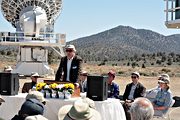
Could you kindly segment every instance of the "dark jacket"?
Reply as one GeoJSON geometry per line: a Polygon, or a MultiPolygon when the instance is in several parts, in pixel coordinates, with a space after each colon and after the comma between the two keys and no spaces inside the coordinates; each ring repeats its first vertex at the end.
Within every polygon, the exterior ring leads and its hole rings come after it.
{"type": "Polygon", "coordinates": [[[28,93],[29,91],[32,87],[32,83],[30,82],[28,83],[24,83],[22,90],[22,93],[28,93]]]}
{"type": "Polygon", "coordinates": [[[22,90],[22,93],[28,93],[30,89],[33,89],[31,88],[37,84],[34,82],[27,82],[28,83],[24,83],[22,90]]]}
{"type": "MultiPolygon", "coordinates": [[[[82,61],[81,57],[77,56],[75,56],[72,61],[70,71],[70,75],[69,79],[70,77],[70,82],[76,83],[78,80],[78,78],[81,72],[82,66],[82,61]]],[[[67,56],[63,57],[62,56],[61,61],[59,67],[56,74],[55,81],[60,81],[60,79],[62,75],[63,71],[64,72],[63,81],[66,81],[67,73],[67,56]]]]}
{"type": "Polygon", "coordinates": [[[25,120],[26,117],[18,116],[20,115],[16,115],[10,120],[25,120]]]}
{"type": "MultiPolygon", "coordinates": [[[[146,89],[142,84],[138,82],[138,83],[135,90],[134,95],[134,97],[133,95],[134,99],[139,97],[143,97],[145,93],[146,89]]],[[[124,100],[128,99],[129,93],[130,95],[131,88],[133,84],[134,83],[131,83],[127,85],[125,91],[123,95],[123,100],[124,100]]]]}

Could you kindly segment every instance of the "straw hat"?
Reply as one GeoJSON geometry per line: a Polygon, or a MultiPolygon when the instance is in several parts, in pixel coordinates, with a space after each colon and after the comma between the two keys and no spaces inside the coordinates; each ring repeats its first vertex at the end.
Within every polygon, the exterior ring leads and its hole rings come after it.
{"type": "Polygon", "coordinates": [[[73,105],[66,105],[60,108],[59,112],[58,113],[58,119],[61,120],[73,120],[71,119],[76,120],[101,120],[101,117],[99,112],[89,106],[89,104],[84,101],[82,100],[84,99],[77,99],[79,100],[75,101],[73,105]]]}

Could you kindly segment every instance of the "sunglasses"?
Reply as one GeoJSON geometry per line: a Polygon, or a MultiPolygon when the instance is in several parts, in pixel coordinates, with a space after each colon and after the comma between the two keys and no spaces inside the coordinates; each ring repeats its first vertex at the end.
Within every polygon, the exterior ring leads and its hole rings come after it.
{"type": "Polygon", "coordinates": [[[131,78],[137,78],[137,76],[131,76],[131,78]]]}
{"type": "Polygon", "coordinates": [[[66,52],[73,52],[73,50],[71,49],[67,49],[66,52]]]}

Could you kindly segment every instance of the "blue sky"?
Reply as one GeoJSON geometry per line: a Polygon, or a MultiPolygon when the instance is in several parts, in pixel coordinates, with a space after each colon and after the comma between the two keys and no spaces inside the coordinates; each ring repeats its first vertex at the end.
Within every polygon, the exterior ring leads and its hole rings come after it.
{"type": "MultiPolygon", "coordinates": [[[[66,41],[74,40],[74,39],[87,36],[113,28],[120,25],[129,26],[133,27],[139,29],[137,28],[149,29],[162,34],[167,35],[175,34],[180,33],[180,31],[176,29],[169,29],[164,25],[165,17],[164,8],[165,10],[165,4],[164,0],[136,0],[138,1],[132,0],[77,0],[63,0],[63,8],[61,13],[55,24],[55,32],[58,33],[65,33],[67,37],[66,41]]],[[[4,18],[0,12],[0,31],[15,31],[11,25],[11,24],[7,22],[4,18]]]]}

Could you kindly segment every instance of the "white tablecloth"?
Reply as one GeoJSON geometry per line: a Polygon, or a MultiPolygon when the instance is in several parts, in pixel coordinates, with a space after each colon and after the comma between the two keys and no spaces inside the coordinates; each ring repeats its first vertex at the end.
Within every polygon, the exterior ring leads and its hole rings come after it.
{"type": "MultiPolygon", "coordinates": [[[[99,111],[101,115],[102,119],[103,120],[126,120],[124,111],[122,106],[118,99],[109,99],[108,100],[102,101],[95,101],[95,105],[98,112],[99,111]]],[[[21,107],[21,106],[25,100],[25,96],[28,94],[18,94],[20,95],[12,96],[3,96],[3,100],[4,98],[6,102],[1,105],[0,108],[0,117],[5,118],[3,119],[7,120],[11,119],[14,115],[18,113],[18,112],[21,107]]],[[[45,107],[45,111],[43,116],[44,116],[50,120],[58,120],[57,115],[59,108],[63,106],[63,105],[72,104],[77,98],[73,98],[71,99],[66,100],[56,99],[47,99],[47,101],[45,107]]]]}

